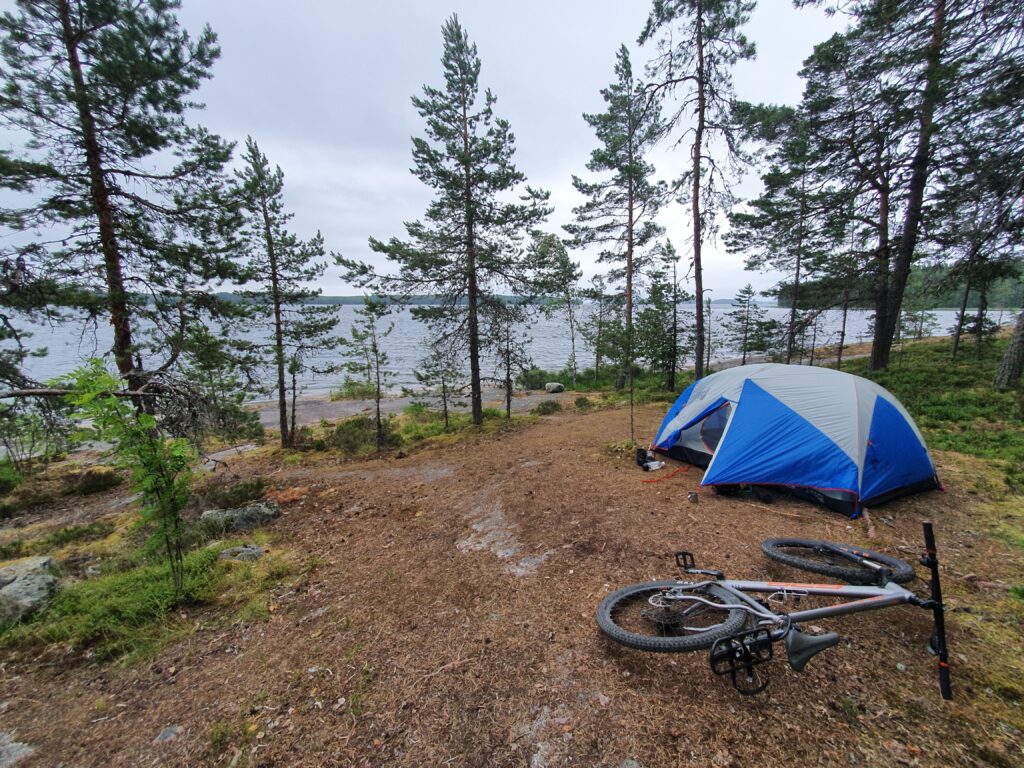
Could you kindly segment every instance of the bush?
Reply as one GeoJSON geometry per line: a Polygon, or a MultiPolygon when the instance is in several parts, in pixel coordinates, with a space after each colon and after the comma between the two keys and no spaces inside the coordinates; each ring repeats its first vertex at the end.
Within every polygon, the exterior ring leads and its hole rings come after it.
{"type": "MultiPolygon", "coordinates": [[[[373,417],[367,416],[357,416],[338,423],[325,437],[328,446],[339,450],[348,455],[356,455],[377,450],[376,424],[373,417]]],[[[401,435],[397,432],[392,418],[387,418],[382,421],[382,429],[384,438],[382,448],[386,449],[396,447],[401,444],[401,435]]]]}
{"type": "Polygon", "coordinates": [[[262,498],[266,489],[266,482],[262,477],[225,484],[213,484],[209,485],[201,491],[202,505],[208,508],[234,508],[262,498]]]}
{"type": "Polygon", "coordinates": [[[65,487],[67,493],[77,495],[87,495],[104,491],[116,486],[122,482],[122,478],[116,471],[109,467],[91,467],[71,475],[66,480],[65,487]]]}
{"type": "Polygon", "coordinates": [[[330,399],[334,401],[348,399],[373,399],[376,395],[376,390],[374,386],[364,380],[359,380],[346,377],[341,386],[337,389],[330,392],[330,399]]]}
{"type": "Polygon", "coordinates": [[[584,411],[588,410],[593,407],[592,401],[588,398],[584,396],[576,398],[574,402],[575,406],[578,410],[584,411]]]}
{"type": "Polygon", "coordinates": [[[558,401],[550,400],[546,400],[539,403],[531,412],[536,415],[550,415],[562,411],[562,406],[558,401]]]}
{"type": "Polygon", "coordinates": [[[9,494],[22,482],[22,478],[12,463],[9,460],[5,459],[0,462],[0,496],[9,494]]]}

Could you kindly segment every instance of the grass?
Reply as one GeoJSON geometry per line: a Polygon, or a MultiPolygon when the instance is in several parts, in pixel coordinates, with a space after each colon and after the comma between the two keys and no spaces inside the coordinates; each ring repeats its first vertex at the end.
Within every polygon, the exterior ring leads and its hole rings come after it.
{"type": "Polygon", "coordinates": [[[1014,493],[1024,492],[1024,402],[1021,391],[996,391],[991,384],[1007,342],[1003,339],[985,346],[981,360],[975,360],[973,347],[966,349],[956,362],[950,361],[951,341],[945,339],[908,345],[903,350],[895,352],[888,371],[869,372],[867,359],[855,359],[843,364],[844,370],[871,379],[889,390],[904,404],[921,430],[929,447],[934,450],[954,451],[997,462],[1002,468],[1007,491],[1014,493]]]}
{"type": "Polygon", "coordinates": [[[74,525],[54,531],[40,538],[29,541],[17,539],[0,544],[0,560],[12,559],[48,553],[65,546],[76,543],[94,541],[106,538],[115,531],[116,525],[110,521],[103,520],[83,525],[74,525]]]}
{"type": "MultiPolygon", "coordinates": [[[[25,622],[0,629],[0,650],[59,648],[100,661],[122,658],[129,662],[152,657],[168,642],[195,628],[180,615],[181,610],[213,604],[232,609],[226,615],[232,620],[250,622],[268,619],[271,611],[267,592],[296,572],[294,565],[277,551],[253,563],[237,563],[219,560],[220,550],[246,542],[230,540],[209,542],[210,532],[193,525],[196,533],[189,538],[196,548],[185,556],[185,583],[181,594],[175,594],[168,566],[162,560],[162,554],[147,545],[126,545],[104,561],[104,572],[98,576],[68,584],[58,591],[46,608],[25,622]]],[[[114,523],[99,521],[91,524],[61,529],[29,543],[18,542],[21,550],[17,556],[49,551],[79,541],[102,538],[113,532],[114,523]]],[[[253,531],[245,540],[265,544],[267,535],[253,531]]]]}

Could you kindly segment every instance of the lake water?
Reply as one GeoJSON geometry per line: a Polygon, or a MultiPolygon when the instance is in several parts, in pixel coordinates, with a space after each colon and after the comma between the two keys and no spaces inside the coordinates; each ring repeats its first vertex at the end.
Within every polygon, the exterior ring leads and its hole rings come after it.
{"type": "MultiPolygon", "coordinates": [[[[111,346],[110,326],[103,325],[83,331],[81,325],[65,324],[51,327],[45,326],[35,328],[30,342],[32,347],[46,347],[49,353],[44,357],[28,359],[26,366],[29,373],[38,380],[43,381],[69,371],[90,357],[101,356],[111,346]]],[[[416,382],[412,372],[427,353],[428,328],[412,318],[407,308],[393,314],[394,330],[381,344],[390,358],[390,368],[396,373],[392,387],[415,386],[416,382]]],[[[529,330],[532,340],[527,347],[535,365],[543,369],[558,370],[566,364],[571,349],[567,324],[562,320],[540,316],[529,330]]],[[[727,305],[714,305],[711,313],[712,335],[712,359],[721,360],[737,356],[736,350],[717,339],[723,316],[733,308],[727,305]]],[[[865,310],[850,310],[847,321],[847,344],[869,340],[869,322],[872,312],[865,310]]],[[[840,311],[829,311],[819,318],[816,346],[837,343],[841,319],[840,311]]],[[[308,376],[301,382],[306,392],[326,391],[341,384],[344,374],[329,376],[308,376]]],[[[955,321],[955,310],[937,310],[932,312],[936,325],[935,334],[945,334],[955,321]]],[[[343,305],[339,311],[338,333],[347,335],[355,318],[356,306],[343,305]]],[[[593,365],[593,353],[577,335],[577,360],[580,369],[593,365]]],[[[787,321],[789,309],[768,306],[767,316],[783,322],[787,321]]],[[[494,371],[493,361],[484,360],[484,375],[494,371]]],[[[579,313],[584,315],[590,311],[590,306],[582,306],[579,313]]],[[[992,320],[1000,320],[1000,311],[992,312],[992,320]]],[[[680,309],[692,312],[692,305],[680,309]]],[[[693,364],[691,350],[687,363],[693,364]]],[[[1003,321],[1009,321],[1009,313],[1005,313],[1003,321]]],[[[808,332],[807,343],[812,339],[808,332]]]]}

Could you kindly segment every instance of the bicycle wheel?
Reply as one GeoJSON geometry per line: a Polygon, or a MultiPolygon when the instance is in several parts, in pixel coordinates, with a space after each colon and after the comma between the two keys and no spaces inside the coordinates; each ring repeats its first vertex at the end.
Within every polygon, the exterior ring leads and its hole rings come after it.
{"type": "Polygon", "coordinates": [[[834,577],[851,584],[868,585],[876,583],[877,570],[850,560],[835,552],[830,548],[837,548],[852,552],[889,569],[892,575],[890,579],[896,583],[905,583],[914,579],[916,575],[911,565],[899,559],[859,547],[822,541],[791,538],[787,539],[768,539],[762,543],[762,549],[769,558],[802,570],[834,577]]]}
{"type": "Polygon", "coordinates": [[[737,633],[746,624],[747,612],[740,608],[725,607],[736,603],[736,598],[726,590],[713,583],[687,590],[690,584],[671,580],[629,585],[605,597],[598,606],[597,621],[600,630],[612,640],[638,650],[657,652],[683,652],[710,648],[716,639],[737,633]],[[685,594],[692,595],[700,600],[682,599],[685,594]],[[672,588],[681,588],[673,593],[672,588]]]}

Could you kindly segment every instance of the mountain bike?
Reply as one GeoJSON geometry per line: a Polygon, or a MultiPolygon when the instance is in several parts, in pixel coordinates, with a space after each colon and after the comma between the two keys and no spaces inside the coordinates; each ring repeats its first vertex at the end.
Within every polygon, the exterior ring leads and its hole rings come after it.
{"type": "Polygon", "coordinates": [[[806,634],[800,623],[908,604],[932,611],[934,626],[928,649],[938,660],[940,690],[944,700],[952,698],[942,598],[933,526],[924,521],[925,551],[919,562],[930,571],[930,596],[924,599],[902,586],[916,577],[914,568],[903,560],[862,548],[817,540],[795,539],[769,539],[762,544],[763,553],[774,560],[798,568],[844,580],[847,584],[749,581],[726,579],[721,571],[697,568],[692,552],[676,552],[675,561],[684,574],[707,577],[701,581],[668,580],[629,585],[603,598],[597,610],[597,625],[609,639],[637,650],[656,652],[683,652],[709,649],[710,668],[717,675],[728,675],[734,687],[743,694],[755,694],[765,689],[769,682],[764,665],[773,658],[773,644],[783,642],[790,667],[800,673],[814,655],[839,643],[838,633],[806,634]],[[801,600],[826,598],[826,605],[799,609],[801,600]]]}

